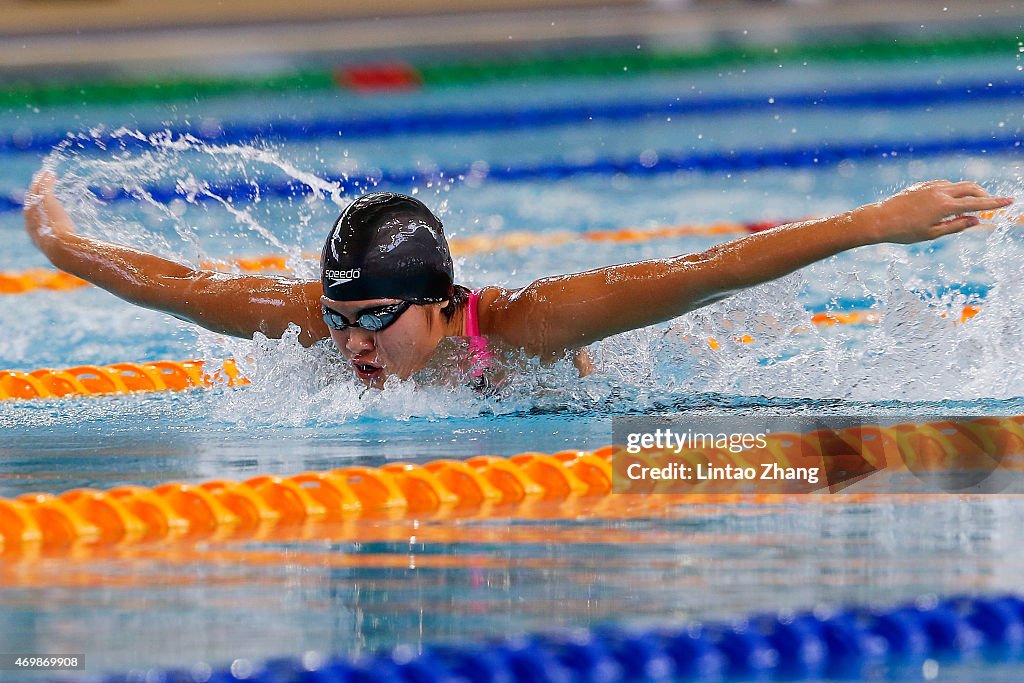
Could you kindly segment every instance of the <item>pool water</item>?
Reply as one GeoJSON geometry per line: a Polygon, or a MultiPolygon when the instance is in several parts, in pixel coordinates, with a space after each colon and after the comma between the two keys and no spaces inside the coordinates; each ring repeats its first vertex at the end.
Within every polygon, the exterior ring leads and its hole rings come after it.
{"type": "MultiPolygon", "coordinates": [[[[1014,415],[1024,412],[1019,265],[1024,248],[1012,209],[984,228],[922,246],[866,246],[655,328],[622,335],[594,345],[597,373],[579,380],[568,361],[547,367],[511,358],[512,379],[493,394],[415,380],[366,393],[341,371],[329,346],[304,351],[292,340],[230,340],[122,302],[96,288],[0,296],[0,368],[21,369],[167,359],[238,357],[253,385],[185,393],[0,403],[0,495],[290,473],[359,464],[596,448],[611,442],[611,418],[626,414],[1014,415]],[[806,323],[813,312],[847,307],[864,301],[887,313],[881,325],[816,329],[806,323]],[[983,313],[958,327],[939,316],[971,302],[983,313]],[[752,344],[731,341],[749,331],[752,344]]],[[[851,603],[883,603],[962,591],[1013,591],[1020,573],[1019,501],[1013,497],[884,498],[869,504],[690,505],[644,508],[641,515],[608,517],[588,503],[527,518],[442,518],[318,527],[306,537],[270,537],[0,556],[0,641],[5,651],[85,653],[92,672],[258,659],[313,650],[354,655],[392,647],[620,620],[642,622],[737,617],[757,611],[851,603]]],[[[60,191],[81,231],[193,263],[212,258],[285,252],[300,275],[316,277],[315,251],[347,196],[262,198],[254,203],[87,201],[82,188],[214,183],[240,179],[255,186],[297,177],[315,185],[343,173],[469,165],[501,166],[686,152],[721,153],[766,147],[1021,136],[1021,100],[885,109],[773,108],[767,100],[787,93],[967,82],[1019,83],[1016,54],[1002,59],[928,60],[889,67],[805,64],[617,79],[489,85],[397,94],[298,94],[139,105],[0,111],[0,127],[84,135],[45,161],[61,175],[60,191]],[[220,122],[499,109],[729,95],[763,95],[766,105],[746,111],[474,133],[258,141],[220,146],[155,137],[138,146],[97,148],[89,129],[157,131],[220,122]]],[[[912,182],[939,177],[977,179],[992,191],[1022,198],[1019,152],[885,158],[807,168],[718,173],[592,174],[552,180],[445,180],[408,188],[437,210],[451,239],[548,232],[788,219],[839,212],[875,200],[912,182]]],[[[470,286],[523,286],[537,277],[705,249],[722,238],[692,236],[630,243],[592,242],[496,251],[457,259],[457,280],[470,286]]],[[[4,272],[46,265],[24,235],[17,213],[0,212],[4,272]]],[[[6,152],[0,170],[0,193],[24,188],[43,160],[40,154],[6,152]]],[[[1013,680],[1013,667],[990,667],[983,676],[1013,680]]],[[[941,663],[967,677],[980,664],[941,663]]]]}

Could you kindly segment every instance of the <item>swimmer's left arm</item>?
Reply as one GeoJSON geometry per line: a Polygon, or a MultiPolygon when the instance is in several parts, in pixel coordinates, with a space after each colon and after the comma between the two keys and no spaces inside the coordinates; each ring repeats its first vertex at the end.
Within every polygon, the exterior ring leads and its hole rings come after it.
{"type": "Polygon", "coordinates": [[[612,335],[662,322],[726,297],[739,290],[781,277],[809,264],[850,249],[879,242],[913,243],[960,231],[979,223],[977,218],[964,213],[1002,208],[1013,202],[1009,197],[991,197],[978,184],[937,181],[915,185],[889,199],[828,218],[790,224],[713,247],[702,253],[611,266],[581,273],[540,279],[519,290],[486,290],[482,295],[481,330],[541,357],[555,357],[612,335]]]}
{"type": "Polygon", "coordinates": [[[131,303],[167,313],[219,333],[248,338],[258,331],[270,337],[280,337],[292,321],[301,327],[300,341],[307,346],[329,335],[320,315],[320,283],[280,277],[228,274],[193,268],[142,251],[77,234],[70,218],[54,193],[55,175],[43,172],[35,181],[25,203],[25,226],[31,239],[56,267],[92,283],[131,303]]]}

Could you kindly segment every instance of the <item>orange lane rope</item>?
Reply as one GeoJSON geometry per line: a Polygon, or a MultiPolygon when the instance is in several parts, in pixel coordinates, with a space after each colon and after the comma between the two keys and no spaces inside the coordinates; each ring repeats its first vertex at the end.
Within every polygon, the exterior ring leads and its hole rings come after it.
{"type": "MultiPolygon", "coordinates": [[[[407,566],[410,558],[390,553],[328,553],[302,550],[303,541],[314,541],[317,545],[347,543],[447,543],[558,544],[613,544],[664,543],[664,534],[638,538],[634,530],[607,525],[562,527],[557,521],[584,518],[620,520],[661,518],[700,519],[724,515],[750,517],[777,515],[786,506],[934,505],[948,502],[948,495],[848,493],[840,496],[776,494],[721,494],[638,496],[606,495],[563,500],[543,500],[491,507],[459,509],[399,517],[358,517],[336,522],[306,520],[292,524],[261,523],[255,528],[234,527],[208,536],[190,534],[183,529],[145,543],[75,541],[63,546],[39,541],[13,543],[4,551],[0,532],[0,583],[7,587],[24,587],[111,584],[128,585],[194,583],[196,575],[171,572],[172,567],[194,567],[198,564],[281,567],[283,553],[252,542],[295,544],[287,552],[288,565],[337,568],[407,566]],[[101,568],[87,566],[94,561],[147,561],[152,570],[115,578],[101,568]],[[516,525],[472,524],[473,520],[490,521],[498,517],[528,521],[532,524],[516,525]],[[62,561],[37,564],[34,560],[55,558],[62,561]]],[[[691,546],[750,543],[750,534],[692,531],[686,538],[691,546]]],[[[418,555],[416,566],[465,568],[465,556],[418,555]]],[[[576,560],[547,557],[516,560],[517,566],[551,569],[570,564],[576,560]]],[[[474,567],[506,567],[508,559],[480,556],[473,559],[474,567]]],[[[958,502],[974,497],[958,496],[958,502]]]]}
{"type": "Polygon", "coordinates": [[[40,369],[29,372],[11,371],[0,371],[0,399],[42,399],[105,394],[121,394],[133,392],[174,391],[220,384],[245,385],[249,381],[240,375],[237,365],[233,359],[228,359],[212,372],[204,371],[205,361],[157,361],[145,363],[118,363],[104,366],[82,365],[64,369],[40,369]]]}
{"type": "MultiPolygon", "coordinates": [[[[717,447],[630,455],[621,447],[608,446],[594,451],[564,451],[553,454],[529,452],[510,457],[478,456],[464,461],[441,458],[421,465],[397,461],[380,467],[349,466],[324,472],[305,472],[289,476],[261,475],[242,482],[220,479],[197,483],[168,482],[154,487],[122,486],[107,490],[75,489],[59,494],[33,493],[0,500],[0,535],[5,555],[46,546],[64,548],[81,544],[123,547],[153,541],[267,537],[270,529],[276,537],[309,537],[308,524],[328,524],[360,519],[394,520],[408,518],[516,516],[518,510],[545,501],[616,500],[623,471],[639,460],[658,467],[677,460],[691,462],[716,456],[741,466],[765,457],[786,466],[854,449],[871,467],[931,471],[976,465],[965,454],[980,453],[1018,471],[1024,469],[1024,416],[971,418],[967,421],[852,427],[836,431],[822,430],[806,434],[778,433],[768,434],[765,447],[734,453],[717,447]]],[[[713,484],[705,489],[691,488],[689,494],[664,488],[665,496],[629,496],[632,505],[661,507],[700,502],[786,502],[786,495],[717,495],[713,484]]],[[[657,492],[658,482],[645,481],[631,492],[657,492]]],[[[839,496],[812,496],[816,501],[843,498],[839,496]]],[[[543,514],[558,517],[557,506],[543,514]]]]}

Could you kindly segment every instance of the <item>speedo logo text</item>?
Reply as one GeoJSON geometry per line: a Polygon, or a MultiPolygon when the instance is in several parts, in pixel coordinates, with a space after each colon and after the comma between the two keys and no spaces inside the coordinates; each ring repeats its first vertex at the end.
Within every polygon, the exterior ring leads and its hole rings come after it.
{"type": "Polygon", "coordinates": [[[333,280],[330,286],[335,286],[360,278],[360,268],[343,271],[342,270],[324,269],[324,277],[333,280]]]}

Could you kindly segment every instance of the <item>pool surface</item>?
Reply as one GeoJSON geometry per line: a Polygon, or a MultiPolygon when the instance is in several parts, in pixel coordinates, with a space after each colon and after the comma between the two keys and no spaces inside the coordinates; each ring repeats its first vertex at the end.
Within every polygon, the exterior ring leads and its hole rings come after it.
{"type": "MultiPolygon", "coordinates": [[[[60,174],[59,191],[82,232],[193,263],[283,253],[298,276],[317,277],[314,255],[339,209],[354,195],[340,191],[336,179],[417,170],[421,181],[380,186],[415,194],[438,212],[452,241],[494,246],[456,258],[456,281],[469,286],[523,286],[537,277],[701,250],[737,235],[688,235],[630,241],[583,240],[585,232],[787,220],[845,211],[927,178],[976,179],[992,191],[1023,199],[1019,148],[892,155],[743,169],[645,171],[674,153],[728,158],[767,149],[1019,138],[1024,113],[1019,96],[895,106],[773,106],[794,93],[893,91],[950,83],[1024,86],[1018,54],[876,63],[790,63],[601,79],[524,80],[393,93],[301,92],[142,104],[0,109],[0,128],[78,137],[53,153],[0,151],[0,194],[14,194],[44,162],[60,174]],[[205,127],[350,117],[387,121],[389,117],[615,105],[658,100],[700,104],[714,97],[750,98],[748,107],[557,125],[524,123],[501,130],[313,135],[222,144],[182,138],[180,133],[205,127]],[[585,164],[607,159],[640,161],[632,167],[510,178],[487,170],[585,164]],[[522,249],[502,248],[499,237],[517,231],[533,236],[522,249]],[[261,191],[254,201],[219,195],[227,184],[261,191]],[[132,200],[87,198],[86,188],[124,190],[132,200]],[[579,240],[550,244],[542,238],[559,230],[580,234],[579,240]],[[307,189],[291,196],[266,190],[287,180],[307,189]],[[437,169],[477,168],[465,178],[438,177],[437,169]],[[153,188],[177,188],[181,197],[164,201],[153,188]]],[[[1015,206],[968,233],[917,246],[878,245],[843,254],[654,328],[619,335],[593,346],[598,372],[580,380],[568,360],[544,368],[529,359],[509,358],[510,380],[488,394],[424,375],[368,392],[346,373],[328,344],[306,351],[295,340],[230,340],[123,302],[95,287],[0,296],[0,368],[17,370],[164,359],[236,358],[252,385],[173,393],[0,402],[0,496],[294,473],[355,465],[599,448],[611,443],[612,418],[624,415],[1017,415],[1024,412],[1022,240],[1015,206]],[[884,315],[878,324],[814,326],[813,314],[868,309],[884,315]],[[981,309],[976,317],[954,326],[965,304],[981,309]]],[[[712,502],[610,509],[588,500],[537,506],[528,513],[362,520],[286,533],[144,544],[4,551],[0,558],[0,651],[86,654],[89,673],[257,660],[312,651],[357,655],[386,649],[617,621],[638,624],[733,618],[759,612],[1017,590],[1022,566],[1019,497],[949,495],[830,502],[796,499],[770,504],[712,502]]],[[[0,271],[14,272],[48,265],[25,237],[18,212],[2,211],[0,271]]],[[[943,676],[1019,681],[1019,666],[942,661],[943,676]]]]}

